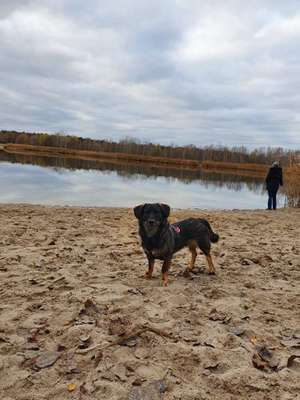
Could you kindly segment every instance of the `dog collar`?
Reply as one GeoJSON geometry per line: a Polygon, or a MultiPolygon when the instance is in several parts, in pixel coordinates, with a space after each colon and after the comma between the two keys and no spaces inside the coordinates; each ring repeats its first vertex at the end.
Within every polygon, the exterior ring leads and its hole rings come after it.
{"type": "Polygon", "coordinates": [[[181,230],[179,226],[172,226],[172,227],[178,235],[179,234],[181,233],[181,230]]]}

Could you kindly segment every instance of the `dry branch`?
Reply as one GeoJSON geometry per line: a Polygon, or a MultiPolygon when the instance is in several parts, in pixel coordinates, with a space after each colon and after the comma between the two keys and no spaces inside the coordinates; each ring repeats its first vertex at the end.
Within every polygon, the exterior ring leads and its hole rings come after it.
{"type": "Polygon", "coordinates": [[[168,338],[174,340],[174,337],[172,335],[161,330],[150,326],[143,326],[145,327],[141,327],[134,331],[129,333],[106,345],[102,347],[101,348],[102,344],[97,344],[93,346],[86,349],[78,350],[77,349],[76,354],[84,354],[97,349],[101,351],[113,346],[117,345],[121,345],[125,342],[131,339],[141,335],[146,332],[151,332],[162,337],[168,338]]]}

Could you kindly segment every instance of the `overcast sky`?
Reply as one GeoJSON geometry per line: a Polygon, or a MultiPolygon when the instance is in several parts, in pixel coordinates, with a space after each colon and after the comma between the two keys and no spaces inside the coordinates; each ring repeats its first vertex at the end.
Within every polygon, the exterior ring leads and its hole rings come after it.
{"type": "Polygon", "coordinates": [[[0,128],[41,132],[63,132],[87,137],[118,139],[130,136],[143,140],[171,144],[219,145],[276,146],[300,148],[300,4],[299,0],[171,0],[0,0],[0,128]]]}

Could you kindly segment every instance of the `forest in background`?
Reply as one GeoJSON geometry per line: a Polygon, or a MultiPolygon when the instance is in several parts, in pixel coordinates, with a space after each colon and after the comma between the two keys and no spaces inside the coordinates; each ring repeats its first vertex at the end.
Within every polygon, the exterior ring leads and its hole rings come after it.
{"type": "Polygon", "coordinates": [[[280,161],[283,166],[290,166],[300,162],[300,151],[282,148],[264,147],[250,150],[243,146],[232,147],[211,145],[211,146],[198,147],[192,144],[184,146],[168,145],[164,145],[148,142],[143,142],[136,138],[131,137],[127,137],[118,141],[114,141],[106,139],[98,140],[59,133],[52,134],[44,133],[34,133],[0,130],[0,143],[4,144],[8,143],[40,146],[57,147],[69,149],[100,152],[117,153],[133,154],[145,156],[189,160],[196,160],[201,163],[207,161],[234,163],[262,164],[269,165],[275,160],[280,161]]]}

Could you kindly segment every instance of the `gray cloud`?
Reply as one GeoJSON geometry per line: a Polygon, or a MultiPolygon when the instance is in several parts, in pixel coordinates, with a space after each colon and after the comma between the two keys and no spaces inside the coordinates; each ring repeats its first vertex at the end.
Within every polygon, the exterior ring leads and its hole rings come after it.
{"type": "Polygon", "coordinates": [[[58,131],[92,137],[118,139],[128,135],[162,143],[207,145],[212,144],[300,147],[300,119],[298,114],[300,86],[299,66],[300,14],[297,1],[256,0],[246,5],[242,2],[231,0],[225,3],[215,0],[205,3],[194,0],[161,1],[125,0],[121,3],[92,0],[85,5],[80,0],[22,1],[2,0],[0,7],[0,128],[52,132],[58,131]]]}

